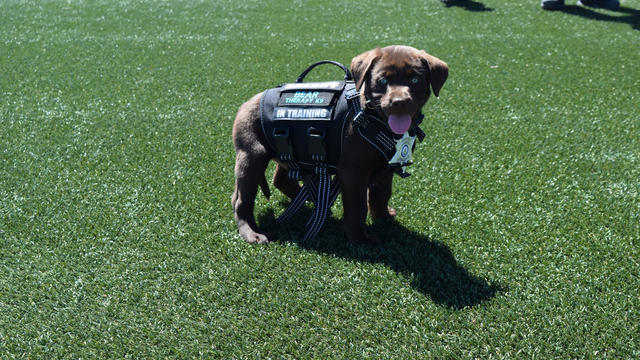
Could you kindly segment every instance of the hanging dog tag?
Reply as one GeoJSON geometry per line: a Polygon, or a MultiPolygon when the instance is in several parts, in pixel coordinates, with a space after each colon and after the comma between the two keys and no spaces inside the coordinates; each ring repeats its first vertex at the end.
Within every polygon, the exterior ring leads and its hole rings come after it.
{"type": "Polygon", "coordinates": [[[406,166],[412,164],[412,150],[417,136],[409,136],[408,132],[404,133],[403,137],[396,142],[396,152],[392,158],[389,162],[389,166],[399,166],[402,168],[402,172],[406,174],[406,166]]]}

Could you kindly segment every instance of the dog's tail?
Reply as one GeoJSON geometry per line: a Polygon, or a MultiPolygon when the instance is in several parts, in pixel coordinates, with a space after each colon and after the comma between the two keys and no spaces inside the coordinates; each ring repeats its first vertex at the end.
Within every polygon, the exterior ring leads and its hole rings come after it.
{"type": "Polygon", "coordinates": [[[263,175],[259,185],[264,195],[267,199],[270,199],[271,193],[265,176],[263,175]]]}

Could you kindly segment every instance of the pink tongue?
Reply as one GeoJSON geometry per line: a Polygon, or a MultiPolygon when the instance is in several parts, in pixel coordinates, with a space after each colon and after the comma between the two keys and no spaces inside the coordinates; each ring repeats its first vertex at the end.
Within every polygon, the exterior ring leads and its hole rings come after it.
{"type": "Polygon", "coordinates": [[[388,120],[388,124],[391,129],[394,133],[399,135],[403,134],[408,131],[411,125],[411,120],[412,120],[410,115],[389,115],[388,120]]]}

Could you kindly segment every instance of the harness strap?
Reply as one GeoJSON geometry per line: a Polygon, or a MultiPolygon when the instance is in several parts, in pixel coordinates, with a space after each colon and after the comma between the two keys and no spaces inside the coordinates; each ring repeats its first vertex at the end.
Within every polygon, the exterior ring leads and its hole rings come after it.
{"type": "Polygon", "coordinates": [[[360,95],[356,88],[355,82],[351,81],[345,81],[345,87],[344,94],[347,101],[354,114],[355,114],[354,121],[358,121],[356,120],[363,115],[362,109],[360,103],[360,95]]]}
{"type": "Polygon", "coordinates": [[[282,223],[289,219],[294,213],[298,211],[310,196],[309,188],[305,184],[301,189],[285,211],[276,219],[276,223],[282,223]]]}
{"type": "MultiPolygon", "coordinates": [[[[304,185],[293,200],[289,206],[275,221],[280,224],[286,221],[302,207],[307,200],[311,200],[314,204],[317,203],[317,196],[318,182],[313,179],[313,177],[308,176],[304,176],[304,185]]],[[[331,207],[335,202],[340,192],[340,188],[336,176],[331,180],[330,187],[330,193],[329,198],[331,207]]]]}
{"type": "Polygon", "coordinates": [[[327,216],[330,205],[330,197],[331,175],[326,171],[326,167],[321,167],[318,175],[316,207],[314,212],[306,225],[307,230],[304,236],[303,241],[309,240],[315,237],[322,227],[327,216]]]}
{"type": "Polygon", "coordinates": [[[361,137],[380,152],[388,162],[392,158],[395,153],[395,140],[388,135],[386,133],[381,121],[371,114],[365,114],[363,111],[364,116],[361,116],[358,122],[356,123],[358,127],[357,130],[361,137]]]}
{"type": "Polygon", "coordinates": [[[426,135],[425,132],[418,126],[423,122],[424,118],[424,116],[421,112],[420,114],[416,120],[416,124],[415,131],[417,137],[420,142],[421,142],[425,139],[426,135]]]}
{"type": "Polygon", "coordinates": [[[309,196],[308,199],[316,206],[318,195],[317,179],[313,176],[312,176],[308,174],[303,176],[303,187],[305,187],[309,196]]]}

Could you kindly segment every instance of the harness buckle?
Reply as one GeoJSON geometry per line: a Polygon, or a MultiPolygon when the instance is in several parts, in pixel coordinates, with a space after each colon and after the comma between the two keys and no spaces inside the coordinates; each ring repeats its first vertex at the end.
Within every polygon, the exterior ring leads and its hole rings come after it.
{"type": "Polygon", "coordinates": [[[307,131],[309,153],[311,156],[313,161],[320,162],[324,162],[326,158],[326,150],[324,142],[326,135],[326,129],[320,128],[310,127],[307,131]]]}
{"type": "Polygon", "coordinates": [[[350,101],[359,98],[360,95],[356,88],[354,83],[349,81],[346,83],[345,90],[345,96],[346,100],[350,101]]]}
{"type": "Polygon", "coordinates": [[[275,149],[279,156],[281,160],[285,161],[289,161],[293,160],[292,157],[293,150],[291,144],[289,140],[289,135],[290,133],[289,128],[273,128],[273,138],[275,149]]]}

